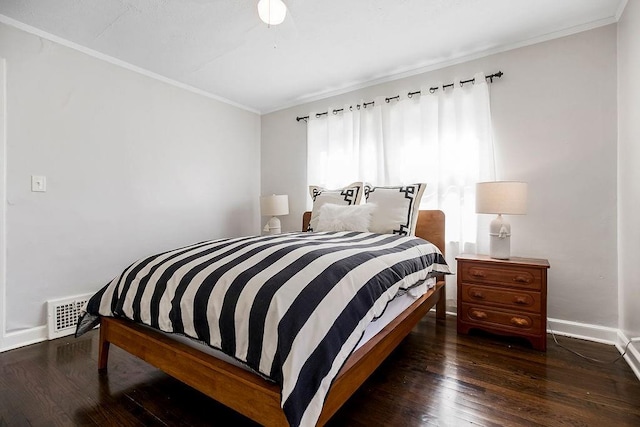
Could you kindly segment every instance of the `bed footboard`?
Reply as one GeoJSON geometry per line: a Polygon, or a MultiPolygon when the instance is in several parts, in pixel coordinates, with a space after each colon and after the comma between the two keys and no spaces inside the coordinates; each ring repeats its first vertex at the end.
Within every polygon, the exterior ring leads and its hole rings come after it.
{"type": "Polygon", "coordinates": [[[265,380],[257,375],[218,359],[185,344],[174,340],[161,333],[126,320],[105,317],[101,320],[99,369],[106,370],[109,346],[110,342],[138,357],[177,379],[194,388],[223,404],[266,426],[277,426],[288,425],[280,406],[280,391],[278,386],[265,380]]]}

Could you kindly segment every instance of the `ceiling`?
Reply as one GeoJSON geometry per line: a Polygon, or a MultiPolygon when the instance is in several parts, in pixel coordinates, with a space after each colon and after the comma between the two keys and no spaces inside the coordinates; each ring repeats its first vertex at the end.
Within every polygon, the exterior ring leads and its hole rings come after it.
{"type": "Polygon", "coordinates": [[[289,9],[284,24],[269,27],[258,18],[256,0],[0,0],[0,14],[45,33],[50,34],[260,113],[265,113],[383,80],[413,74],[484,52],[493,52],[614,22],[628,0],[284,0],[289,9]]]}

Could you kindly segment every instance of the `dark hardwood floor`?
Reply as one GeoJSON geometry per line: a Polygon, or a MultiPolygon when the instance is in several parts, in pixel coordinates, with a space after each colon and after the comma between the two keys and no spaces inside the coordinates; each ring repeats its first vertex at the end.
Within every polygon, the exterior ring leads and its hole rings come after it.
{"type": "MultiPolygon", "coordinates": [[[[330,426],[452,426],[469,425],[492,426],[640,426],[640,383],[624,360],[606,366],[588,362],[560,348],[549,338],[547,354],[531,349],[525,342],[487,335],[457,336],[454,317],[448,317],[446,326],[436,325],[434,317],[428,315],[412,332],[399,347],[331,420],[330,426]]],[[[255,424],[112,345],[107,375],[97,373],[97,331],[92,332],[78,339],[69,337],[30,346],[0,354],[0,426],[112,425],[116,426],[251,426],[255,424]]],[[[560,342],[592,357],[611,360],[619,354],[615,347],[559,337],[560,342]]]]}

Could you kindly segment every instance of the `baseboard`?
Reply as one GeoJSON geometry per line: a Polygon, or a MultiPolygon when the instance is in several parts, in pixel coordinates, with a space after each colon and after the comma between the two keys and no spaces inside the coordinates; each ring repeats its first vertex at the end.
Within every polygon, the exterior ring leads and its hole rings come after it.
{"type": "Polygon", "coordinates": [[[547,331],[559,335],[612,345],[616,345],[618,341],[618,335],[619,331],[617,328],[607,327],[557,319],[548,318],[547,325],[547,331]]]}
{"type": "Polygon", "coordinates": [[[0,352],[2,352],[29,345],[47,340],[47,329],[46,325],[40,326],[15,332],[5,333],[2,339],[2,347],[0,348],[0,352]]]}
{"type": "MultiPolygon", "coordinates": [[[[548,318],[548,332],[552,331],[556,334],[605,344],[614,345],[622,355],[629,340],[619,329],[562,320],[548,318]]],[[[624,359],[640,381],[640,342],[630,344],[626,352],[624,359]]]]}
{"type": "MultiPolygon", "coordinates": [[[[635,374],[640,381],[640,342],[636,342],[631,344],[630,344],[624,357],[627,362],[635,374]]],[[[630,339],[626,337],[622,331],[618,331],[618,339],[616,343],[616,347],[621,354],[623,353],[625,347],[630,340],[630,339]]]]}
{"type": "MultiPolygon", "coordinates": [[[[629,340],[619,329],[550,318],[548,320],[548,331],[559,335],[601,343],[615,345],[621,354],[629,340]]],[[[0,352],[6,351],[47,340],[47,326],[40,326],[20,331],[7,333],[2,338],[0,352]]],[[[640,342],[630,345],[624,358],[640,381],[640,342]]],[[[447,315],[456,316],[456,313],[447,310],[447,315]]]]}

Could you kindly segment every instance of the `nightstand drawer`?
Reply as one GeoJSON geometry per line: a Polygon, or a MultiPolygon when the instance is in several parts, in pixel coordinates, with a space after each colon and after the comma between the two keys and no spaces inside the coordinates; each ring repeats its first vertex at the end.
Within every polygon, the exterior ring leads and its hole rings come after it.
{"type": "Polygon", "coordinates": [[[471,324],[476,324],[480,327],[484,326],[488,326],[493,329],[499,329],[509,331],[516,331],[534,334],[540,334],[542,331],[542,325],[541,316],[535,314],[512,312],[505,310],[504,311],[475,304],[470,304],[462,303],[462,312],[457,315],[462,316],[462,320],[471,324]]]}
{"type": "Polygon", "coordinates": [[[500,266],[489,266],[485,264],[478,263],[464,262],[461,267],[461,271],[457,272],[463,282],[471,282],[493,284],[512,287],[519,287],[536,290],[540,290],[542,276],[541,269],[535,268],[500,266]]]}
{"type": "Polygon", "coordinates": [[[497,289],[495,288],[463,283],[462,284],[462,298],[463,302],[489,304],[493,304],[503,306],[508,309],[523,310],[536,313],[540,313],[541,307],[541,295],[539,292],[497,289]]]}

